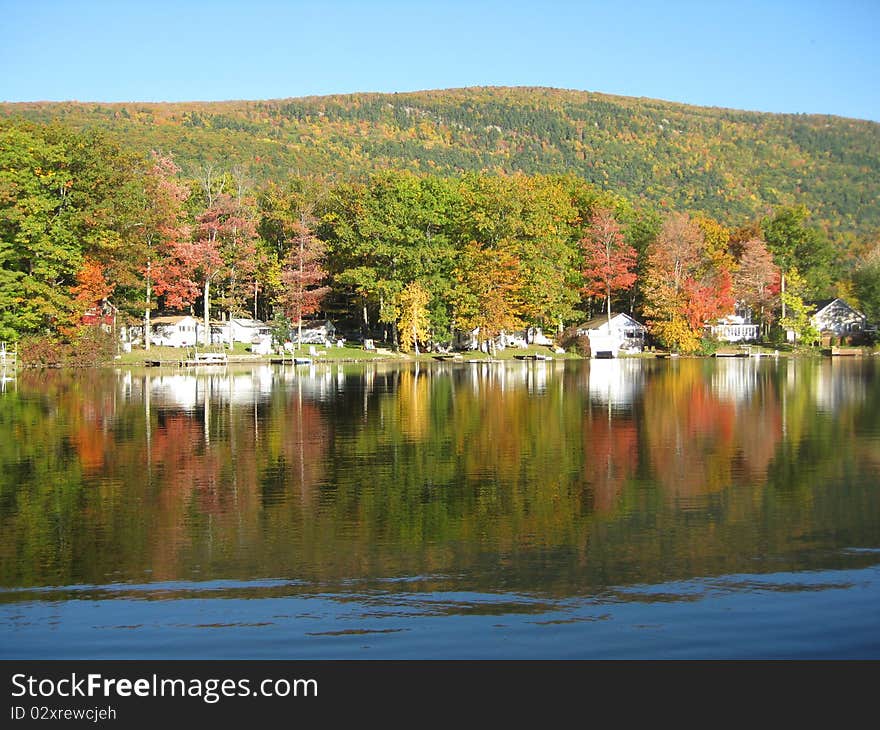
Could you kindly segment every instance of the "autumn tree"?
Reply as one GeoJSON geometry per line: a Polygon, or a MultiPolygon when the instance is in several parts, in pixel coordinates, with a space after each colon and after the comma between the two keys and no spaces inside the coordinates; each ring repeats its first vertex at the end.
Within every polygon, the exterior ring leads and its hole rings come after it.
{"type": "Polygon", "coordinates": [[[329,276],[326,268],[327,246],[315,231],[319,222],[317,210],[329,191],[321,181],[294,181],[285,188],[272,184],[268,187],[260,201],[261,211],[260,233],[269,245],[271,256],[277,263],[277,280],[273,282],[275,290],[275,299],[289,319],[298,325],[301,340],[302,318],[320,310],[321,303],[331,289],[325,282],[329,276]]]}
{"type": "Polygon", "coordinates": [[[814,344],[819,340],[820,334],[811,321],[809,307],[804,300],[808,287],[806,280],[802,277],[796,268],[791,268],[786,275],[788,284],[785,290],[781,292],[781,298],[786,314],[780,318],[780,325],[793,334],[794,341],[810,345],[814,344]]]}
{"type": "Polygon", "coordinates": [[[520,264],[516,257],[502,249],[485,249],[472,241],[464,248],[456,274],[457,287],[454,293],[456,325],[463,330],[478,329],[478,343],[488,342],[490,347],[496,336],[503,330],[511,331],[521,326],[522,301],[520,294],[522,287],[520,264]]]}
{"type": "Polygon", "coordinates": [[[583,255],[583,268],[582,273],[585,283],[582,291],[589,296],[600,296],[605,298],[608,322],[610,327],[612,307],[612,296],[615,292],[629,289],[636,281],[635,269],[637,261],[637,254],[635,249],[625,242],[620,227],[610,209],[598,207],[592,215],[587,234],[580,242],[583,255]]]}
{"type": "Polygon", "coordinates": [[[247,310],[247,302],[256,285],[257,274],[264,264],[264,253],[259,245],[254,212],[249,204],[240,196],[222,199],[226,206],[226,217],[223,223],[223,233],[220,244],[220,253],[226,265],[226,272],[220,303],[228,311],[230,318],[234,315],[241,316],[247,310]]]}
{"type": "Polygon", "coordinates": [[[653,333],[668,347],[685,352],[695,352],[700,346],[704,324],[732,310],[734,304],[729,272],[716,266],[710,257],[702,230],[685,214],[671,214],[665,221],[657,238],[648,248],[648,265],[644,285],[645,305],[644,310],[653,333]]]}
{"type": "Polygon", "coordinates": [[[327,277],[324,262],[326,255],[326,246],[311,230],[310,223],[315,223],[306,217],[306,213],[302,212],[299,221],[292,225],[290,231],[293,242],[283,267],[281,277],[283,288],[279,299],[285,312],[298,326],[298,343],[302,343],[302,326],[304,317],[319,311],[322,300],[330,292],[330,287],[320,285],[327,277]]]}
{"type": "Polygon", "coordinates": [[[772,314],[773,306],[778,290],[779,271],[773,262],[772,256],[763,240],[759,238],[750,238],[739,245],[740,255],[737,267],[733,274],[733,293],[735,298],[747,306],[765,323],[772,314]]]}
{"type": "Polygon", "coordinates": [[[231,242],[235,241],[242,225],[234,200],[226,194],[220,194],[214,199],[214,203],[198,216],[195,239],[174,242],[170,256],[163,266],[156,283],[156,292],[164,295],[167,302],[174,308],[193,304],[201,294],[203,303],[204,329],[204,346],[211,344],[210,327],[211,286],[214,281],[227,273],[242,251],[234,247],[231,260],[228,252],[231,242]]]}
{"type": "Polygon", "coordinates": [[[399,315],[398,324],[401,350],[408,352],[412,349],[417,356],[419,352],[418,343],[427,339],[429,334],[429,320],[427,308],[430,298],[428,292],[417,282],[411,282],[401,293],[398,298],[398,307],[399,315]]]}
{"type": "Polygon", "coordinates": [[[185,205],[190,191],[178,178],[180,169],[170,156],[152,151],[152,164],[145,178],[145,195],[141,221],[144,246],[141,267],[145,285],[144,324],[144,347],[149,351],[151,344],[151,314],[155,275],[154,271],[157,266],[161,276],[164,266],[164,260],[180,245],[189,238],[191,231],[186,219],[185,205]]]}
{"type": "Polygon", "coordinates": [[[76,276],[76,284],[71,289],[78,311],[83,312],[100,302],[109,298],[116,286],[106,280],[103,266],[94,261],[86,259],[76,276]]]}

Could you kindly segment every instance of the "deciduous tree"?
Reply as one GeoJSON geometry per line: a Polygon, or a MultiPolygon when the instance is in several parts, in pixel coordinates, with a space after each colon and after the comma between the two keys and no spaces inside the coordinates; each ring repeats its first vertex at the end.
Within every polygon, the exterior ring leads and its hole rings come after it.
{"type": "Polygon", "coordinates": [[[717,267],[709,254],[702,230],[685,214],[671,214],[665,221],[657,238],[648,249],[648,266],[644,283],[645,311],[652,332],[668,347],[685,352],[694,352],[700,347],[704,324],[732,310],[733,302],[729,273],[725,269],[717,267]]]}
{"type": "Polygon", "coordinates": [[[791,268],[786,275],[788,285],[781,295],[786,314],[780,318],[780,325],[793,333],[795,341],[813,346],[819,339],[820,334],[810,320],[809,308],[804,300],[804,296],[808,290],[807,284],[796,268],[791,268]]]}
{"type": "Polygon", "coordinates": [[[417,282],[411,282],[401,293],[398,299],[399,318],[398,323],[401,350],[408,352],[413,349],[416,355],[420,353],[418,343],[427,339],[429,335],[429,320],[427,307],[430,300],[430,294],[417,282]]]}
{"type": "Polygon", "coordinates": [[[604,297],[609,327],[611,322],[612,296],[615,292],[627,290],[636,282],[637,251],[625,242],[620,227],[610,209],[598,208],[593,214],[587,234],[581,241],[584,265],[583,271],[584,283],[583,292],[588,295],[604,297]]]}
{"type": "Polygon", "coordinates": [[[478,343],[491,342],[502,330],[511,331],[521,326],[522,301],[520,294],[522,287],[520,263],[513,255],[501,249],[484,249],[475,242],[471,242],[465,247],[456,273],[457,285],[454,295],[456,304],[455,313],[456,326],[464,330],[478,329],[478,343]]]}
{"type": "Polygon", "coordinates": [[[302,211],[300,220],[291,226],[290,233],[293,244],[290,249],[283,267],[281,277],[283,289],[279,299],[286,313],[297,326],[299,331],[298,342],[302,342],[302,328],[303,318],[318,311],[322,301],[329,292],[331,287],[319,285],[328,277],[324,265],[326,255],[326,246],[312,231],[306,213],[302,211]]]}
{"type": "Polygon", "coordinates": [[[762,239],[753,237],[739,245],[741,252],[737,267],[733,274],[733,293],[736,300],[742,302],[752,310],[765,325],[772,315],[773,305],[778,293],[777,284],[780,274],[766,245],[762,239]]]}
{"type": "Polygon", "coordinates": [[[876,323],[880,321],[880,244],[878,244],[868,254],[863,262],[855,271],[853,275],[853,288],[859,305],[869,321],[876,323]]]}

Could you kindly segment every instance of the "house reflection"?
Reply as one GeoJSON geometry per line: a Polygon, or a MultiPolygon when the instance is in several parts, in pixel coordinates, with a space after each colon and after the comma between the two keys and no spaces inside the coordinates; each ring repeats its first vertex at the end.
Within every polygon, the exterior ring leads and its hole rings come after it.
{"type": "Polygon", "coordinates": [[[643,361],[635,359],[594,359],[589,362],[588,379],[588,386],[591,399],[602,404],[610,405],[614,408],[629,408],[639,398],[645,383],[645,369],[643,361]]]}

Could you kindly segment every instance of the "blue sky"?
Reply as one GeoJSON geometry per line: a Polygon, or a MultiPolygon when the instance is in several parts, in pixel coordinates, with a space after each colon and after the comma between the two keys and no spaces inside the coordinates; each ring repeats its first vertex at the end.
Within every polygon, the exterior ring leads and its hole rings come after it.
{"type": "Polygon", "coordinates": [[[779,112],[826,113],[880,121],[880,0],[653,1],[642,0],[495,2],[451,0],[447,2],[250,0],[246,2],[188,0],[140,2],[124,0],[0,0],[0,100],[163,101],[278,98],[364,91],[388,92],[485,85],[545,86],[665,99],[693,104],[779,112]]]}

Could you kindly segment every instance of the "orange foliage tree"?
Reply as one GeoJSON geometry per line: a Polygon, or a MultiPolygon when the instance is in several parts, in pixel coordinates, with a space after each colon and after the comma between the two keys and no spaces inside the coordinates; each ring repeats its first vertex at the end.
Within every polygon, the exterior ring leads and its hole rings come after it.
{"type": "Polygon", "coordinates": [[[734,304],[729,271],[712,256],[701,228],[686,215],[675,213],[666,218],[658,236],[648,249],[648,260],[644,286],[645,310],[651,332],[666,346],[674,350],[689,353],[699,350],[704,325],[732,310],[734,304]]]}

